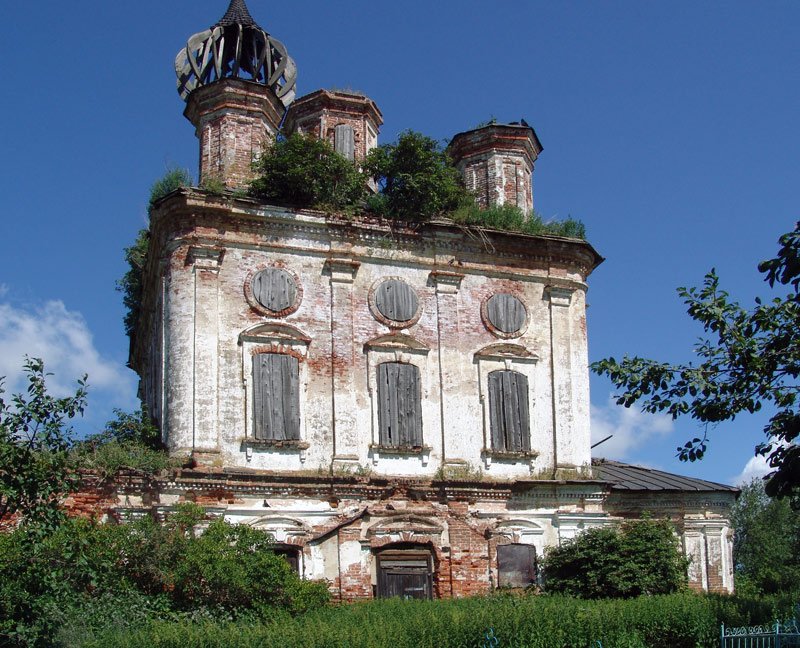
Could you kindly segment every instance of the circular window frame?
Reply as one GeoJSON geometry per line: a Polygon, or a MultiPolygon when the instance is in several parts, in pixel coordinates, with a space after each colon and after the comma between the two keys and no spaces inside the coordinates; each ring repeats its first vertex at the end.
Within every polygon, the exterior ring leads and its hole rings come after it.
{"type": "Polygon", "coordinates": [[[411,327],[419,321],[423,311],[423,307],[422,300],[419,293],[405,278],[398,276],[389,276],[381,278],[374,282],[370,288],[368,295],[368,302],[371,313],[376,320],[385,325],[393,329],[399,330],[411,327]],[[412,317],[403,321],[392,320],[383,315],[377,307],[376,296],[378,289],[385,283],[390,281],[400,281],[413,291],[417,301],[417,307],[416,311],[412,317]]]}
{"type": "Polygon", "coordinates": [[[260,314],[273,318],[282,318],[292,314],[298,310],[303,300],[303,287],[298,275],[281,262],[275,262],[273,263],[263,263],[256,266],[248,273],[244,285],[244,292],[245,298],[250,307],[260,314]],[[295,302],[283,310],[275,311],[264,306],[257,300],[252,287],[253,281],[257,274],[265,270],[274,269],[283,271],[290,275],[293,279],[295,283],[295,302]]]}
{"type": "Polygon", "coordinates": [[[502,339],[511,339],[521,337],[527,331],[530,321],[530,312],[528,307],[522,299],[518,295],[508,291],[501,291],[492,293],[485,297],[482,301],[480,309],[481,318],[486,329],[496,337],[502,339]],[[490,320],[488,312],[488,302],[494,297],[501,295],[508,295],[515,298],[522,304],[525,314],[525,318],[521,327],[515,331],[511,332],[505,332],[497,328],[490,320]]]}

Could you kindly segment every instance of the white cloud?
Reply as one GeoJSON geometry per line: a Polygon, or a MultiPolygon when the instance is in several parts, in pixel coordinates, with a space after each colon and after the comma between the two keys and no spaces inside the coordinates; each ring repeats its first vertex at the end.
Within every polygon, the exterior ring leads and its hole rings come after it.
{"type": "Polygon", "coordinates": [[[616,404],[613,395],[609,395],[606,406],[591,406],[591,436],[593,445],[612,434],[613,437],[594,450],[593,454],[611,459],[625,460],[630,458],[632,452],[655,438],[669,435],[673,430],[673,420],[668,416],[643,413],[636,407],[626,408],[616,404]]]}
{"type": "Polygon", "coordinates": [[[742,471],[738,476],[733,479],[733,483],[738,486],[750,483],[753,479],[762,477],[773,470],[768,464],[768,457],[757,455],[749,459],[742,471]]]}
{"type": "Polygon", "coordinates": [[[22,368],[25,356],[40,358],[44,361],[46,372],[54,374],[47,379],[48,390],[54,395],[62,397],[75,392],[77,379],[88,373],[90,409],[108,412],[114,407],[129,409],[135,406],[135,378],[132,372],[120,363],[105,357],[95,347],[92,334],[81,313],[68,310],[62,301],[49,301],[35,307],[22,307],[0,302],[0,376],[5,376],[4,387],[6,394],[15,393],[26,388],[26,382],[22,368]]]}

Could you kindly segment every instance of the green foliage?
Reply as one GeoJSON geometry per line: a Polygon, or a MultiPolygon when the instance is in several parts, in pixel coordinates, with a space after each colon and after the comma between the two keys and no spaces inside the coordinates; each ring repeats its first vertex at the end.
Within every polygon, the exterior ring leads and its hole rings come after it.
{"type": "Polygon", "coordinates": [[[5,400],[2,379],[0,379],[0,518],[17,513],[25,520],[46,528],[55,527],[61,519],[60,498],[75,487],[76,481],[68,468],[68,453],[72,443],[71,430],[66,423],[71,419],[82,414],[86,405],[86,376],[79,380],[75,395],[58,399],[47,393],[45,381],[46,375],[42,359],[26,358],[24,368],[28,382],[27,392],[13,395],[5,400]]]}
{"type": "Polygon", "coordinates": [[[584,598],[629,597],[673,593],[685,587],[687,562],[680,554],[677,540],[672,526],[667,520],[644,520],[624,522],[619,528],[598,528],[590,529],[568,542],[548,550],[544,562],[545,591],[584,598]]]}
{"type": "Polygon", "coordinates": [[[586,233],[584,224],[577,220],[569,218],[562,221],[556,220],[546,221],[538,214],[534,212],[526,214],[515,205],[507,204],[482,209],[474,203],[465,203],[458,207],[450,216],[454,222],[464,225],[507,231],[512,231],[532,235],[549,235],[585,239],[586,233]]]}
{"type": "Polygon", "coordinates": [[[360,203],[365,193],[365,180],[356,165],[335,152],[330,144],[313,136],[295,133],[284,139],[280,139],[264,152],[253,165],[258,177],[251,183],[251,193],[260,199],[299,207],[309,207],[336,210],[342,210],[360,203]]]}
{"type": "Polygon", "coordinates": [[[783,592],[800,594],[800,513],[792,507],[788,499],[771,499],[766,495],[763,480],[754,480],[744,487],[732,511],[732,522],[734,530],[733,556],[737,591],[758,596],[783,592]]]}
{"type": "Polygon", "coordinates": [[[148,205],[148,215],[151,215],[156,203],[163,198],[174,191],[182,187],[187,187],[192,185],[192,178],[190,172],[183,168],[173,167],[168,169],[162,177],[153,183],[151,187],[148,205]]]}
{"type": "Polygon", "coordinates": [[[472,200],[463,186],[461,176],[446,153],[436,140],[412,131],[404,131],[395,143],[378,146],[367,155],[364,166],[367,173],[376,180],[380,188],[382,198],[370,202],[370,208],[377,213],[393,218],[415,221],[423,221],[453,210],[466,201],[472,200]]]}
{"type": "Polygon", "coordinates": [[[220,196],[224,194],[226,190],[226,186],[224,182],[217,178],[211,177],[203,180],[201,184],[201,188],[208,193],[213,195],[220,196]]]}
{"type": "MultiPolygon", "coordinates": [[[[730,420],[742,413],[754,413],[767,403],[777,410],[764,429],[768,441],[756,447],[757,454],[768,455],[772,471],[767,486],[768,495],[788,496],[800,488],[800,446],[795,442],[800,434],[800,412],[797,408],[800,370],[800,338],[797,334],[800,315],[800,222],[793,231],[780,237],[777,257],[759,264],[759,270],[772,288],[777,284],[791,286],[790,293],[765,302],[758,298],[750,311],[731,299],[728,293],[719,287],[719,278],[713,268],[706,276],[701,288],[679,288],[678,292],[688,307],[689,316],[700,323],[709,337],[701,340],[694,350],[701,360],[699,364],[670,364],[642,358],[625,356],[620,363],[611,357],[595,363],[591,367],[596,373],[607,375],[617,387],[624,390],[616,402],[627,407],[640,401],[643,412],[665,412],[674,417],[688,415],[705,425],[730,420]]],[[[681,460],[694,461],[703,457],[707,448],[707,436],[703,434],[677,449],[681,460]]]]}
{"type": "Polygon", "coordinates": [[[634,599],[589,601],[558,596],[514,596],[501,595],[446,601],[382,600],[361,604],[324,608],[296,618],[244,619],[232,622],[203,620],[155,621],[143,627],[119,630],[111,626],[83,646],[87,648],[114,646],[120,648],[260,648],[265,647],[302,648],[477,648],[484,644],[485,633],[491,627],[501,646],[528,648],[586,648],[600,642],[608,648],[719,648],[719,622],[734,626],[769,621],[786,613],[786,602],[773,599],[752,600],[682,593],[666,596],[653,596],[634,599]]]}
{"type": "Polygon", "coordinates": [[[155,473],[175,466],[177,462],[169,457],[162,445],[159,431],[150,418],[143,404],[138,412],[128,413],[118,409],[114,410],[115,418],[107,423],[103,432],[93,435],[78,443],[72,449],[70,459],[73,467],[95,470],[105,476],[110,476],[125,468],[155,473]]]}
{"type": "Polygon", "coordinates": [[[134,333],[139,320],[141,309],[143,271],[145,267],[149,245],[149,229],[141,229],[138,233],[134,244],[124,249],[124,254],[128,269],[122,278],[118,280],[116,286],[117,290],[123,294],[123,304],[125,308],[125,313],[123,321],[126,334],[131,338],[134,333]]]}
{"type": "MultiPolygon", "coordinates": [[[[124,325],[126,333],[130,338],[135,331],[140,315],[142,292],[142,278],[147,259],[147,255],[149,244],[149,229],[143,228],[137,233],[137,237],[132,246],[125,248],[124,253],[125,259],[128,269],[121,279],[116,282],[116,289],[123,294],[123,304],[125,308],[124,325]]],[[[178,188],[192,185],[192,178],[188,171],[181,168],[170,168],[165,174],[151,186],[148,207],[148,217],[152,212],[156,203],[170,193],[178,188]]]]}
{"type": "Polygon", "coordinates": [[[250,613],[267,618],[287,612],[298,613],[326,604],[328,590],[317,582],[301,581],[285,561],[271,551],[272,540],[267,533],[243,525],[233,526],[220,519],[212,521],[202,535],[194,530],[204,516],[202,508],[185,504],[162,525],[148,517],[125,524],[99,524],[86,520],[69,519],[48,534],[35,533],[28,525],[0,537],[0,645],[51,646],[56,633],[64,637],[91,636],[112,618],[120,619],[125,628],[135,619],[141,624],[157,619],[235,619],[250,613]],[[90,628],[84,627],[92,620],[100,625],[90,628]]]}

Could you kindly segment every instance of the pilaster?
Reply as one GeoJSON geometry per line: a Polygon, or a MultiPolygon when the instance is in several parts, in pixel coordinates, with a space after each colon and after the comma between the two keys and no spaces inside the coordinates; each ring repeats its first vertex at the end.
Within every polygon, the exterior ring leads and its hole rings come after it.
{"type": "Polygon", "coordinates": [[[440,411],[442,436],[441,461],[444,466],[447,462],[449,449],[452,444],[449,436],[456,435],[468,428],[458,394],[464,393],[463,389],[465,380],[462,369],[463,362],[447,362],[447,358],[459,352],[454,348],[450,348],[450,341],[458,340],[460,334],[459,291],[464,274],[449,271],[435,270],[429,274],[430,281],[436,288],[437,321],[440,411]]]}
{"type": "Polygon", "coordinates": [[[569,288],[550,286],[544,291],[550,305],[550,330],[553,425],[553,437],[555,461],[555,468],[574,468],[590,463],[589,437],[584,440],[585,433],[582,429],[580,438],[576,438],[576,423],[574,412],[575,385],[573,383],[575,372],[573,354],[573,339],[571,321],[571,307],[574,297],[574,290],[569,288]]]}
{"type": "Polygon", "coordinates": [[[187,261],[192,268],[194,289],[193,312],[193,405],[192,409],[193,431],[193,455],[203,463],[214,463],[220,444],[218,424],[218,394],[219,288],[218,278],[224,250],[207,247],[190,247],[187,261]]]}
{"type": "Polygon", "coordinates": [[[353,285],[360,263],[351,259],[343,258],[331,258],[326,261],[326,270],[330,278],[331,294],[331,364],[333,419],[333,466],[347,466],[351,467],[359,462],[359,448],[356,417],[357,407],[354,383],[354,366],[353,285]]]}

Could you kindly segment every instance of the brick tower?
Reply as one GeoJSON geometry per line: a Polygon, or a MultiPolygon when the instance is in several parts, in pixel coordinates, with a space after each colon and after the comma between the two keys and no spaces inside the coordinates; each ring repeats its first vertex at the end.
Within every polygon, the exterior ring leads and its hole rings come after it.
{"type": "Polygon", "coordinates": [[[337,152],[351,160],[361,161],[371,149],[377,146],[379,129],[383,122],[382,115],[375,102],[362,94],[346,91],[319,90],[296,100],[289,109],[286,117],[285,128],[288,133],[297,132],[311,134],[330,142],[337,152]]]}
{"type": "Polygon", "coordinates": [[[497,206],[508,204],[515,205],[527,213],[533,209],[533,188],[532,175],[536,159],[543,148],[533,128],[523,121],[509,124],[491,124],[458,134],[451,141],[448,150],[464,178],[467,188],[475,193],[476,200],[481,207],[497,206]]]}
{"type": "Polygon", "coordinates": [[[274,139],[287,107],[295,97],[296,67],[283,44],[263,30],[251,17],[244,0],[232,0],[226,13],[215,25],[192,36],[176,58],[176,68],[178,91],[187,104],[184,114],[195,127],[200,144],[199,178],[201,183],[213,179],[221,181],[229,188],[242,187],[252,178],[251,163],[261,152],[268,141],[274,139]]]}

